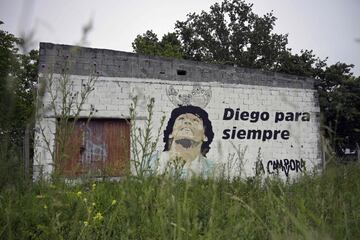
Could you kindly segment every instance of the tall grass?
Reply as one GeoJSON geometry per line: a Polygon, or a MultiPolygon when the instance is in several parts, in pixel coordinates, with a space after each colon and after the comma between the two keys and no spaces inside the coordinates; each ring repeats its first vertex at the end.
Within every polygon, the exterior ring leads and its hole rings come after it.
{"type": "Polygon", "coordinates": [[[86,183],[82,185],[70,186],[63,183],[56,185],[39,182],[34,184],[32,188],[20,190],[13,188],[8,188],[2,191],[0,201],[0,239],[360,239],[360,166],[355,164],[344,166],[333,166],[320,176],[305,175],[295,183],[285,182],[275,178],[262,181],[256,178],[238,179],[234,181],[204,179],[177,180],[166,177],[140,177],[130,176],[119,182],[86,183]]]}

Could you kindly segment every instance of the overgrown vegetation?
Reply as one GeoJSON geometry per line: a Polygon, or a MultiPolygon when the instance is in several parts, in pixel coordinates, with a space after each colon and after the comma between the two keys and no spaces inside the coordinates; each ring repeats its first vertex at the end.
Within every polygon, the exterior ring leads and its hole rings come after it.
{"type": "Polygon", "coordinates": [[[137,113],[138,98],[135,96],[132,101],[130,108],[131,134],[131,143],[132,157],[131,162],[134,169],[134,173],[138,176],[148,176],[151,172],[151,161],[156,149],[163,126],[165,119],[164,115],[160,120],[160,126],[154,134],[153,131],[153,110],[155,101],[152,97],[147,105],[147,114],[145,124],[146,125],[142,127],[137,125],[136,119],[137,113]]]}
{"type": "MultiPolygon", "coordinates": [[[[75,126],[80,118],[85,116],[83,112],[81,116],[81,111],[86,111],[87,124],[91,119],[96,110],[92,104],[89,109],[85,109],[84,106],[89,96],[93,90],[97,79],[97,75],[94,71],[90,71],[87,79],[83,79],[79,84],[75,85],[66,70],[58,76],[54,76],[53,72],[45,73],[39,77],[39,85],[44,91],[44,93],[39,93],[37,111],[37,129],[40,134],[38,135],[44,143],[46,150],[50,153],[52,162],[54,163],[54,167],[52,176],[54,181],[55,180],[60,177],[64,170],[63,168],[66,162],[71,160],[66,148],[73,150],[69,145],[70,139],[74,136],[75,126]],[[50,136],[46,134],[51,130],[47,127],[42,125],[42,119],[48,115],[57,116],[53,120],[56,127],[56,132],[51,132],[50,136]],[[44,94],[48,96],[46,100],[44,100],[44,94]],[[52,140],[55,135],[54,143],[52,140]]],[[[69,62],[65,62],[64,69],[68,69],[72,67],[69,62]]],[[[73,48],[73,52],[76,52],[77,48],[73,48]]],[[[34,158],[35,164],[39,164],[36,161],[34,158]]],[[[74,173],[77,169],[73,169],[74,173]]]]}
{"type": "Polygon", "coordinates": [[[4,190],[0,199],[0,238],[5,239],[151,239],[358,239],[360,235],[360,184],[358,180],[360,176],[360,165],[342,166],[331,167],[321,176],[306,175],[293,184],[276,179],[268,179],[263,182],[256,178],[250,178],[245,181],[239,179],[232,182],[224,180],[219,181],[195,179],[187,181],[175,180],[164,177],[129,177],[118,183],[104,182],[73,186],[44,184],[40,182],[36,183],[30,188],[22,191],[12,188],[4,190]]]}
{"type": "MultiPolygon", "coordinates": [[[[263,179],[262,170],[256,165],[256,177],[231,179],[198,179],[184,180],[163,176],[153,176],[146,172],[159,135],[150,133],[151,126],[152,102],[147,106],[149,115],[144,131],[139,130],[134,123],[132,130],[132,142],[140,147],[134,149],[136,176],[127,176],[119,182],[88,182],[84,184],[70,185],[62,181],[50,182],[39,182],[24,181],[23,160],[24,138],[26,129],[34,129],[34,88],[37,78],[38,52],[23,53],[19,50],[22,40],[0,29],[0,138],[0,239],[340,239],[360,239],[360,167],[358,163],[342,165],[332,160],[321,175],[307,173],[294,182],[280,180],[276,177],[263,179]]],[[[360,78],[351,75],[352,65],[341,63],[328,66],[326,61],[315,57],[312,52],[307,50],[295,55],[287,47],[287,36],[271,33],[276,19],[271,13],[261,17],[253,13],[251,5],[235,0],[213,5],[209,13],[190,14],[185,22],[177,21],[175,32],[165,35],[160,42],[156,35],[150,31],[136,38],[133,44],[135,52],[148,54],[243,66],[313,77],[317,80],[321,108],[324,115],[324,130],[328,143],[330,159],[337,159],[332,149],[340,155],[345,147],[355,148],[359,144],[360,78]]],[[[78,114],[63,112],[64,127],[78,114]]],[[[134,120],[136,113],[136,103],[132,107],[134,120]]],[[[86,94],[90,93],[92,85],[88,84],[86,94]]],[[[63,109],[71,110],[68,101],[63,109]]],[[[262,158],[259,150],[258,162],[262,158]]]]}

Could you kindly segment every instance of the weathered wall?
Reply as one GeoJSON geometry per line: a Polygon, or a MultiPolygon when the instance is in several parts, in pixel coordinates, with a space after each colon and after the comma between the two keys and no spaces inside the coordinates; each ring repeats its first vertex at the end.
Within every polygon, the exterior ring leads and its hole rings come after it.
{"type": "MultiPolygon", "coordinates": [[[[133,96],[138,96],[140,108],[137,121],[144,122],[147,101],[151,98],[155,98],[154,116],[155,120],[154,129],[158,129],[160,117],[165,115],[168,119],[178,97],[170,94],[176,92],[183,96],[193,97],[192,101],[196,103],[196,96],[203,100],[201,93],[207,94],[209,102],[204,109],[208,114],[213,126],[215,136],[207,157],[226,167],[226,173],[232,175],[250,176],[254,174],[255,161],[260,158],[267,174],[272,174],[277,163],[282,162],[284,166],[279,172],[281,176],[292,175],[315,167],[321,163],[319,124],[319,110],[317,94],[313,87],[313,79],[228,66],[206,64],[197,62],[154,57],[102,49],[76,48],[71,46],[40,43],[40,72],[43,76],[51,71],[54,80],[64,71],[70,74],[74,92],[80,90],[83,82],[87,80],[90,73],[98,75],[94,90],[90,95],[81,114],[86,117],[91,106],[96,107],[95,118],[129,118],[129,109],[133,96]]],[[[52,160],[44,143],[42,134],[37,133],[35,171],[41,166],[48,174],[52,169],[52,160]]],[[[45,135],[51,143],[54,139],[55,127],[53,111],[49,110],[42,113],[43,117],[38,123],[39,128],[45,129],[45,135]]],[[[43,103],[46,109],[50,101],[49,93],[45,93],[43,103]]],[[[160,140],[158,150],[162,150],[164,144],[160,140]]]]}

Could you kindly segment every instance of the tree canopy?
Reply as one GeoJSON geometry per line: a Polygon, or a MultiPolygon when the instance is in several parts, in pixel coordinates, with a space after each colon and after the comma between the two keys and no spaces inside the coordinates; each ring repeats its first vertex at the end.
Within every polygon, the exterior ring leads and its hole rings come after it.
{"type": "Polygon", "coordinates": [[[277,19],[272,12],[259,16],[253,12],[253,5],[241,0],[224,0],[223,2],[213,4],[208,11],[203,11],[199,13],[189,13],[185,21],[177,21],[174,28],[174,32],[165,34],[160,42],[155,32],[150,30],[145,33],[136,37],[132,45],[135,52],[149,55],[173,57],[206,62],[233,65],[241,67],[254,68],[315,78],[319,96],[320,105],[323,116],[324,135],[332,138],[333,147],[340,153],[347,147],[354,148],[360,144],[360,126],[359,115],[360,111],[359,100],[360,92],[359,88],[360,77],[354,77],[351,72],[353,65],[339,62],[329,66],[326,59],[317,58],[312,50],[304,50],[294,54],[288,46],[287,34],[278,34],[273,31],[277,19]]]}
{"type": "Polygon", "coordinates": [[[186,21],[177,21],[175,25],[175,30],[181,41],[185,54],[185,58],[204,61],[228,64],[234,64],[239,66],[261,68],[270,70],[276,67],[278,60],[282,53],[286,51],[287,35],[273,33],[273,29],[276,19],[272,13],[268,13],[263,16],[259,16],[252,11],[252,4],[248,4],[243,1],[226,1],[212,5],[209,12],[202,11],[200,14],[193,13],[188,15],[186,21]]]}
{"type": "Polygon", "coordinates": [[[0,29],[0,112],[1,116],[0,125],[1,135],[10,132],[13,140],[18,142],[21,139],[14,139],[17,137],[21,138],[23,130],[28,120],[32,117],[34,109],[34,86],[37,81],[38,50],[33,50],[28,53],[21,53],[19,47],[22,43],[22,39],[16,37],[12,34],[0,29]]]}
{"type": "Polygon", "coordinates": [[[331,136],[335,150],[338,154],[342,154],[347,147],[353,150],[359,147],[360,141],[360,77],[356,77],[352,76],[351,69],[354,66],[343,63],[338,63],[327,67],[317,76],[316,86],[318,90],[321,110],[324,117],[323,125],[328,127],[325,132],[327,137],[331,136]]]}
{"type": "Polygon", "coordinates": [[[161,41],[159,41],[157,35],[153,31],[149,30],[142,35],[138,35],[132,44],[133,48],[136,52],[148,55],[157,56],[170,57],[179,58],[183,58],[183,53],[180,41],[177,39],[177,35],[174,33],[168,33],[163,36],[161,41]]]}

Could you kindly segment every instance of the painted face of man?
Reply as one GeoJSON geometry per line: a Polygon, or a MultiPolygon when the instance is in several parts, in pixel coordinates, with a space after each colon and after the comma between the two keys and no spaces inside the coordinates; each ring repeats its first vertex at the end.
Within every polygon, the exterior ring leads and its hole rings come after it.
{"type": "Polygon", "coordinates": [[[188,139],[197,142],[201,142],[205,140],[205,132],[202,119],[195,115],[190,113],[187,113],[180,115],[176,118],[171,136],[174,140],[184,139],[188,139]]]}

